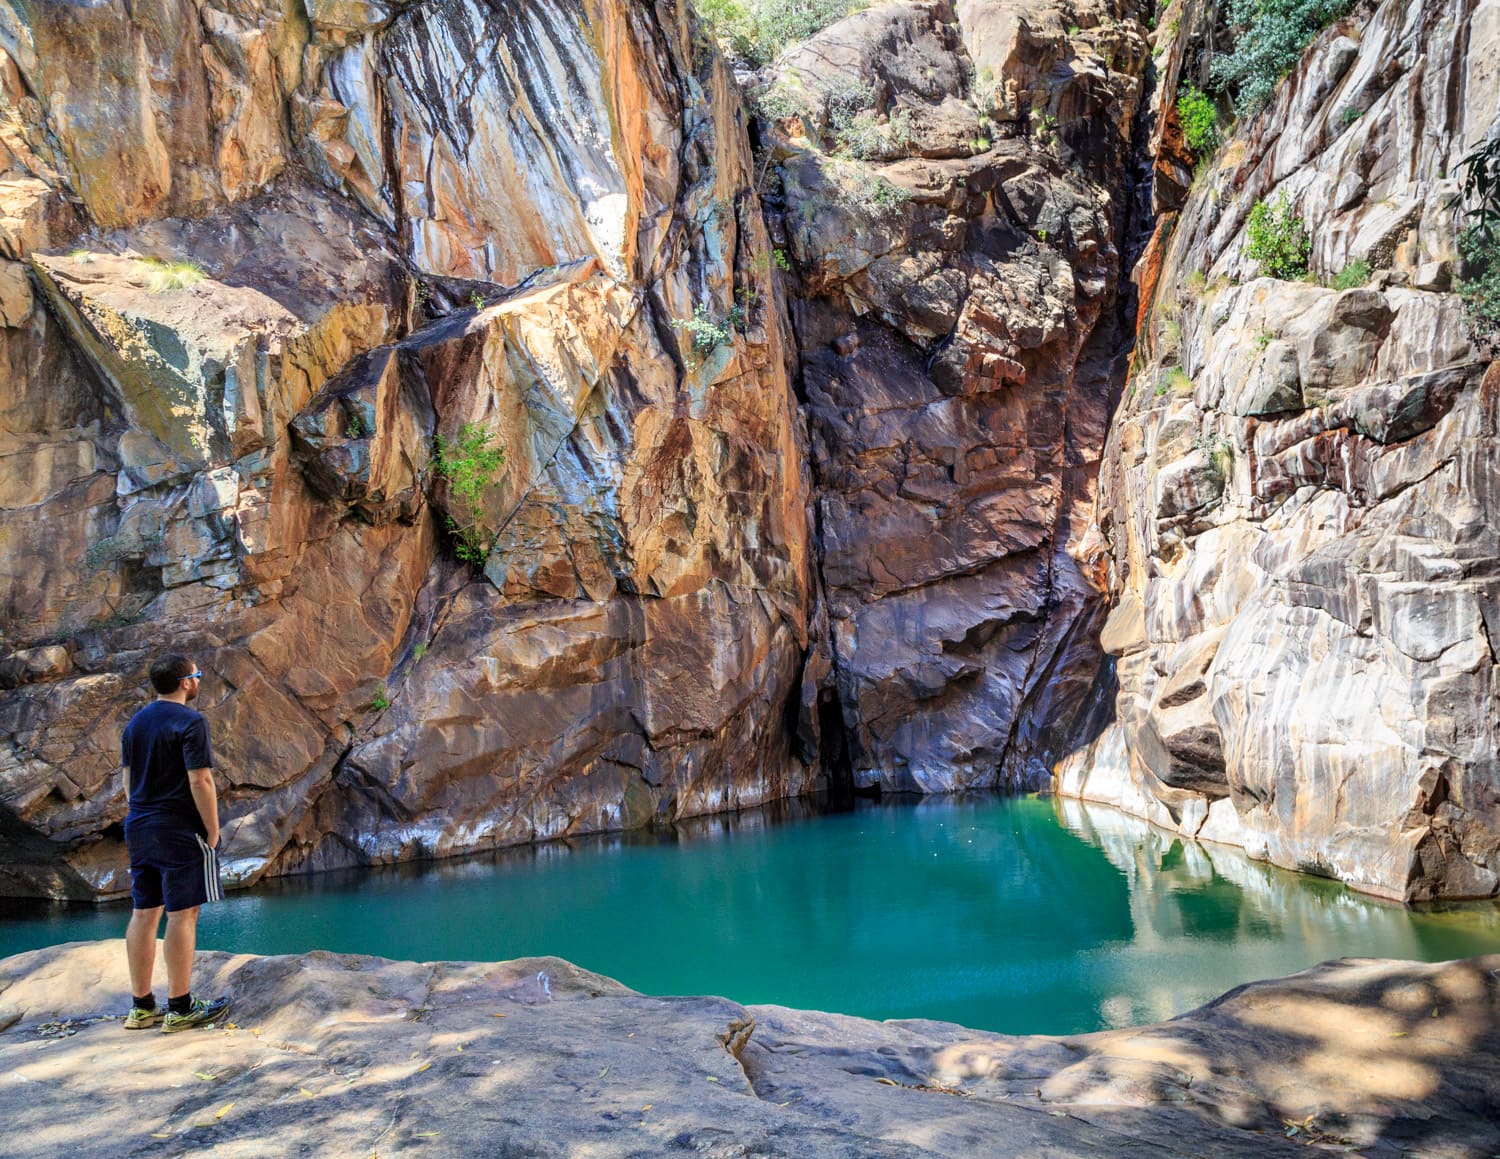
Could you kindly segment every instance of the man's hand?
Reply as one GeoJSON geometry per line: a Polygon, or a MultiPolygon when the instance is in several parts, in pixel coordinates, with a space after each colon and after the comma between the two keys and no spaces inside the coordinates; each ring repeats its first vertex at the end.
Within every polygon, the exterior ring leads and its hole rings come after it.
{"type": "Polygon", "coordinates": [[[216,788],[213,781],[211,768],[192,769],[188,773],[189,784],[192,795],[205,829],[205,840],[210,848],[217,848],[220,836],[216,788]]]}

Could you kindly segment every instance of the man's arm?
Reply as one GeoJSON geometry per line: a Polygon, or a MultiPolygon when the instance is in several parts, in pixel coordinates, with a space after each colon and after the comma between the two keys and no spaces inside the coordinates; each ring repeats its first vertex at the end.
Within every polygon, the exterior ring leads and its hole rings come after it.
{"type": "Polygon", "coordinates": [[[213,780],[211,768],[204,767],[189,770],[188,777],[191,793],[206,831],[206,841],[211,848],[217,846],[220,835],[216,787],[213,780]]]}

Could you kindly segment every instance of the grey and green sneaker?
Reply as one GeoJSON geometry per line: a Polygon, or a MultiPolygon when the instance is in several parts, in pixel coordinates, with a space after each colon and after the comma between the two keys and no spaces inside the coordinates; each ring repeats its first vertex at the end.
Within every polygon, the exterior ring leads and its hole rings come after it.
{"type": "Polygon", "coordinates": [[[166,1013],[162,1026],[162,1033],[173,1033],[199,1026],[209,1025],[223,1018],[230,1009],[231,1001],[229,997],[224,996],[208,1002],[200,998],[194,999],[191,1009],[187,1013],[179,1014],[170,1011],[166,1013]]]}
{"type": "Polygon", "coordinates": [[[165,1012],[159,1005],[148,1009],[133,1005],[123,1022],[124,1029],[131,1030],[145,1029],[153,1026],[162,1020],[165,1012]]]}

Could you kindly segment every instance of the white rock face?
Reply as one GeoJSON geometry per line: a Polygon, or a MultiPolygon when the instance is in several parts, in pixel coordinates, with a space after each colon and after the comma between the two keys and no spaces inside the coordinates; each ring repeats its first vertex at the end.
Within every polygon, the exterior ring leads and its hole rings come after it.
{"type": "Polygon", "coordinates": [[[1494,630],[1500,613],[1500,375],[1470,342],[1460,299],[1451,290],[1461,219],[1452,172],[1495,121],[1500,30],[1493,5],[1391,0],[1324,33],[1260,117],[1240,129],[1158,236],[1160,266],[1139,271],[1154,303],[1141,332],[1146,358],[1116,417],[1100,489],[1099,522],[1112,545],[1117,608],[1106,636],[1118,679],[1116,723],[1061,771],[1061,792],[1118,804],[1190,835],[1238,844],[1281,865],[1336,876],[1364,890],[1399,898],[1490,896],[1500,890],[1500,771],[1494,630]],[[1246,255],[1245,220],[1256,201],[1284,196],[1307,226],[1318,285],[1266,279],[1246,255]],[[1373,268],[1369,285],[1341,291],[1326,286],[1356,259],[1373,268]]]}

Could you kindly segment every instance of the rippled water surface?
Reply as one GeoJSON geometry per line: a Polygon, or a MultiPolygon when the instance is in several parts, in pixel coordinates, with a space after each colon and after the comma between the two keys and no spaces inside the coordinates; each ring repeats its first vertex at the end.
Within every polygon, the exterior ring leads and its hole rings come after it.
{"type": "MultiPolygon", "coordinates": [[[[230,897],[202,913],[200,946],[267,954],[326,949],[401,958],[494,960],[552,953],[652,994],[718,993],[745,1003],[773,1003],[881,1018],[927,1017],[1007,1032],[1069,1033],[1162,1018],[1185,1011],[1244,981],[1284,974],[1342,955],[1440,959],[1500,951],[1500,907],[1487,904],[1418,912],[1382,904],[1329,882],[1269,869],[1228,848],[1187,844],[1110,809],[1051,799],[928,799],[774,824],[762,812],[698,824],[676,840],[557,843],[491,859],[297,880],[230,897]]],[[[124,908],[39,907],[12,906],[0,920],[0,956],[73,939],[122,936],[124,908]]]]}

